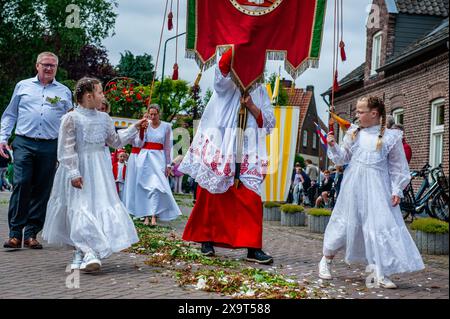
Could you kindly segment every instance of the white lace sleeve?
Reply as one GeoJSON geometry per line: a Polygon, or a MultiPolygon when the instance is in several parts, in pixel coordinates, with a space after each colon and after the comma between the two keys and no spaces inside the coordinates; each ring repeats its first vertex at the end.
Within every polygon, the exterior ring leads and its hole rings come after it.
{"type": "Polygon", "coordinates": [[[66,169],[68,173],[68,176],[71,180],[82,176],[81,175],[79,169],[79,160],[78,155],[76,151],[76,135],[75,122],[73,118],[71,112],[62,118],[62,120],[59,132],[58,143],[57,157],[60,165],[66,169]]]}
{"type": "Polygon", "coordinates": [[[270,134],[275,127],[276,126],[276,122],[274,114],[274,111],[266,89],[265,88],[261,86],[262,95],[262,99],[263,103],[261,109],[263,120],[263,126],[266,130],[266,134],[270,134]]]}
{"type": "Polygon", "coordinates": [[[223,75],[218,66],[216,66],[215,71],[214,89],[219,96],[230,91],[236,89],[236,86],[232,80],[232,79],[229,73],[227,76],[223,76],[223,75]]]}
{"type": "Polygon", "coordinates": [[[170,164],[172,161],[172,144],[173,138],[171,126],[169,123],[166,127],[165,133],[164,146],[164,150],[166,162],[166,165],[170,164]]]}
{"type": "Polygon", "coordinates": [[[136,136],[138,132],[137,128],[133,125],[132,125],[126,129],[121,129],[116,132],[114,125],[110,117],[107,114],[107,135],[106,142],[110,147],[115,148],[120,148],[132,142],[136,136]]]}
{"type": "Polygon", "coordinates": [[[328,146],[327,155],[336,165],[341,166],[348,164],[351,160],[352,154],[351,146],[353,145],[352,134],[357,128],[356,126],[352,125],[345,135],[343,141],[342,146],[336,143],[334,147],[328,146]]]}
{"type": "MultiPolygon", "coordinates": [[[[391,179],[392,195],[396,195],[403,199],[403,191],[409,183],[410,179],[410,172],[402,142],[402,134],[396,134],[395,140],[392,144],[387,146],[389,150],[388,157],[388,164],[390,179],[391,179]]],[[[397,132],[402,133],[401,130],[397,132]]]]}

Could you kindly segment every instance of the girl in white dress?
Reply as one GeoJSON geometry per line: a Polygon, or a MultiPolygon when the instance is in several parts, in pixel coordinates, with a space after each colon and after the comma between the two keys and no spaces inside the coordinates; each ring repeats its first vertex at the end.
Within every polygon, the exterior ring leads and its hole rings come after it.
{"type": "Polygon", "coordinates": [[[144,138],[140,143],[141,150],[136,159],[136,170],[135,209],[132,213],[137,217],[146,217],[144,222],[147,226],[149,222],[148,216],[152,217],[151,225],[156,226],[156,217],[163,221],[170,221],[182,214],[173,196],[168,179],[171,169],[172,130],[170,124],[166,122],[160,121],[159,106],[155,104],[149,105],[148,116],[150,123],[145,133],[144,138]]]}
{"type": "Polygon", "coordinates": [[[111,168],[108,163],[109,157],[105,155],[105,143],[114,148],[118,148],[128,143],[137,133],[143,120],[138,121],[135,125],[116,133],[113,123],[108,114],[96,110],[96,106],[102,101],[103,93],[100,81],[89,78],[82,78],[76,85],[76,99],[79,106],[72,112],[67,113],[62,119],[59,133],[58,146],[58,159],[59,163],[47,209],[47,213],[43,233],[43,238],[52,244],[62,244],[69,245],[75,248],[73,261],[70,268],[88,271],[95,271],[100,269],[101,264],[100,260],[129,247],[138,241],[136,230],[127,210],[118,197],[111,168]]]}
{"type": "Polygon", "coordinates": [[[421,256],[403,220],[399,205],[403,190],[408,185],[410,178],[409,169],[402,144],[402,131],[385,129],[386,113],[383,101],[376,97],[366,97],[359,100],[356,107],[356,113],[360,123],[359,127],[352,125],[345,136],[341,146],[335,143],[333,134],[328,135],[328,156],[337,165],[348,164],[342,181],[340,193],[324,235],[323,257],[319,264],[319,278],[332,280],[331,263],[337,251],[345,248],[345,262],[350,263],[366,263],[374,267],[374,279],[373,287],[396,288],[395,284],[387,277],[391,274],[418,271],[424,268],[421,256]]]}

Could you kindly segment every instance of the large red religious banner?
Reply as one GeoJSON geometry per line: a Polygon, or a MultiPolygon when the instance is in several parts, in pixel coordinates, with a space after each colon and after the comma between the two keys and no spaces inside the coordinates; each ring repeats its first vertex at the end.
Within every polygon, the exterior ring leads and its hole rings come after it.
{"type": "Polygon", "coordinates": [[[236,82],[243,90],[247,90],[256,82],[262,79],[264,72],[266,58],[285,60],[285,69],[295,78],[309,67],[317,67],[321,46],[323,26],[326,4],[326,0],[188,0],[187,38],[186,42],[188,57],[195,58],[201,67],[208,67],[214,65],[217,48],[233,47],[232,73],[236,82]]]}

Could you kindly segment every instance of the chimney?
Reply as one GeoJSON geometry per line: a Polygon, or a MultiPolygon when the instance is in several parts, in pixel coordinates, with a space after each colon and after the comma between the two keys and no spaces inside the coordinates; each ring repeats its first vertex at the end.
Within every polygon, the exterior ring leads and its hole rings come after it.
{"type": "Polygon", "coordinates": [[[281,86],[285,88],[290,88],[292,84],[292,81],[290,80],[286,80],[284,77],[280,82],[281,86]]]}

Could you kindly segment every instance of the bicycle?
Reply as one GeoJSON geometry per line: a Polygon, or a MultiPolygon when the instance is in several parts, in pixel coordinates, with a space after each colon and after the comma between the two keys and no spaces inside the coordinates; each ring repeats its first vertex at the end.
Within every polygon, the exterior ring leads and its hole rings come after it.
{"type": "Polygon", "coordinates": [[[444,170],[440,164],[432,173],[433,178],[439,186],[438,191],[433,197],[430,204],[430,212],[434,217],[447,222],[449,221],[449,184],[448,180],[445,176],[444,170]]]}
{"type": "MultiPolygon", "coordinates": [[[[412,220],[416,219],[415,215],[419,215],[425,212],[428,216],[448,221],[448,196],[446,193],[443,179],[447,181],[443,172],[442,165],[430,170],[431,166],[427,163],[420,171],[411,171],[411,180],[403,193],[404,197],[400,204],[400,208],[405,221],[410,215],[412,220]],[[418,177],[423,178],[422,184],[416,194],[414,195],[413,180],[418,177]],[[432,179],[432,184],[429,180],[430,175],[432,179]]],[[[448,191],[448,182],[447,184],[447,193],[448,191]]]]}

